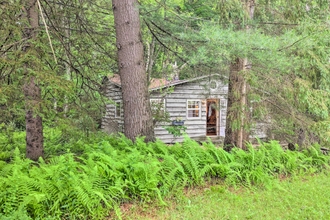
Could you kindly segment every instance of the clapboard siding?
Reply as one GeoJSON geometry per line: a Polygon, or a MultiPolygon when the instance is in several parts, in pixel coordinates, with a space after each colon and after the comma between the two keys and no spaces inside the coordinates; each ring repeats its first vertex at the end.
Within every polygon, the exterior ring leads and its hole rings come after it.
{"type": "MultiPolygon", "coordinates": [[[[170,116],[170,119],[173,120],[179,117],[185,120],[184,125],[187,127],[186,132],[188,136],[192,138],[197,137],[206,137],[206,99],[210,98],[221,99],[225,98],[227,94],[221,92],[227,90],[227,88],[217,87],[217,89],[212,91],[209,87],[208,84],[203,81],[201,82],[190,82],[174,86],[174,91],[173,91],[165,96],[165,103],[166,109],[170,116]],[[201,118],[187,118],[187,100],[192,100],[201,101],[201,118]]],[[[155,128],[155,136],[159,139],[167,143],[181,141],[184,139],[182,137],[174,138],[173,135],[169,134],[166,129],[163,128],[164,125],[160,125],[155,128]]],[[[155,93],[155,95],[151,94],[151,98],[160,97],[160,94],[155,93]]],[[[217,85],[221,85],[220,83],[217,85]]]]}
{"type": "MultiPolygon", "coordinates": [[[[174,120],[179,117],[185,121],[186,131],[187,135],[191,138],[199,140],[206,140],[206,118],[207,108],[206,110],[207,99],[219,99],[220,101],[219,117],[220,125],[220,135],[224,137],[224,133],[226,118],[226,104],[228,89],[226,83],[220,81],[219,77],[215,76],[216,88],[210,89],[210,83],[213,79],[209,77],[201,77],[193,79],[190,81],[179,81],[174,83],[169,93],[166,93],[167,89],[155,89],[150,91],[150,99],[164,99],[166,111],[168,112],[171,120],[174,120]],[[200,117],[198,118],[187,118],[187,100],[195,100],[201,102],[200,117]]],[[[102,129],[110,133],[123,131],[123,118],[115,118],[115,107],[114,102],[122,100],[121,87],[107,80],[105,83],[106,88],[103,93],[113,102],[106,106],[106,113],[102,121],[102,129]]],[[[170,123],[161,122],[156,124],[154,131],[157,138],[167,143],[179,142],[183,141],[183,137],[174,138],[163,126],[171,126],[170,123]]],[[[261,129],[258,129],[253,132],[258,136],[264,136],[265,132],[261,129]]]]}
{"type": "MultiPolygon", "coordinates": [[[[164,99],[166,111],[168,112],[171,120],[173,120],[179,117],[185,120],[186,132],[189,137],[206,137],[206,98],[216,98],[218,99],[226,97],[227,86],[219,83],[217,88],[213,90],[210,89],[208,84],[209,82],[208,77],[207,80],[196,81],[179,84],[174,86],[174,90],[167,94],[162,91],[157,90],[151,91],[150,96],[151,99],[164,99]],[[200,118],[187,118],[187,100],[192,100],[201,101],[200,118]]],[[[106,83],[106,88],[104,93],[113,103],[106,105],[106,113],[102,121],[102,129],[108,132],[123,132],[123,118],[115,118],[115,107],[114,103],[122,100],[121,87],[108,81],[106,83]]],[[[164,129],[164,123],[156,124],[155,131],[155,136],[165,142],[171,142],[174,140],[178,140],[182,141],[182,138],[175,138],[164,129]]]]}
{"type": "MultiPolygon", "coordinates": [[[[106,89],[105,89],[104,93],[106,97],[110,100],[110,104],[106,104],[106,111],[104,117],[102,118],[101,129],[108,133],[112,133],[123,132],[124,122],[122,117],[115,117],[115,103],[119,101],[122,101],[121,87],[118,86],[114,84],[109,81],[108,80],[105,84],[106,89]]],[[[123,111],[122,114],[123,116],[123,111]]]]}

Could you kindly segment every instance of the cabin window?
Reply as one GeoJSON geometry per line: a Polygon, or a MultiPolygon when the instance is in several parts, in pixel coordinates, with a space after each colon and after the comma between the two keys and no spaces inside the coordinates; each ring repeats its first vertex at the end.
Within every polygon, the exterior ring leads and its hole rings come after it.
{"type": "Polygon", "coordinates": [[[115,118],[117,118],[121,117],[121,115],[122,103],[120,101],[116,101],[115,104],[115,118]]]}
{"type": "Polygon", "coordinates": [[[218,85],[216,81],[215,80],[211,80],[210,83],[210,89],[213,90],[217,89],[218,85]]]}
{"type": "Polygon", "coordinates": [[[187,118],[200,118],[201,114],[201,101],[197,100],[188,100],[187,103],[187,118]]]}

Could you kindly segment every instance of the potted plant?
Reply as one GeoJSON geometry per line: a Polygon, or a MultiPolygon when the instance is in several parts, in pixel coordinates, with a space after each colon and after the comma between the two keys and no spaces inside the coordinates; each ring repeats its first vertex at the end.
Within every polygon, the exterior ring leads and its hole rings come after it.
{"type": "Polygon", "coordinates": [[[176,138],[182,136],[185,132],[187,128],[188,127],[184,126],[184,121],[181,117],[177,117],[172,121],[171,125],[164,126],[165,129],[176,138]]]}
{"type": "Polygon", "coordinates": [[[172,125],[176,126],[180,126],[184,125],[184,119],[183,121],[181,117],[176,117],[176,119],[172,121],[172,125]]]}

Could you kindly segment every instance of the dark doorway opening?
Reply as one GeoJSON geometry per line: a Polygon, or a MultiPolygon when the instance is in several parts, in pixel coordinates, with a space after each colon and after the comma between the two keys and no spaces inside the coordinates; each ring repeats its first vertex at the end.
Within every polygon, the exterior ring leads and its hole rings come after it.
{"type": "Polygon", "coordinates": [[[206,108],[207,118],[206,135],[210,136],[214,135],[218,135],[218,114],[218,108],[219,110],[218,106],[219,100],[217,99],[207,99],[207,110],[206,108]]]}

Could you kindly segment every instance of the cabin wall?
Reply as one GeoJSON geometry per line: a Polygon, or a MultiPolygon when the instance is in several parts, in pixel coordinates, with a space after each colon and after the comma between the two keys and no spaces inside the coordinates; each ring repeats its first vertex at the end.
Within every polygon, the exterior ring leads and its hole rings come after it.
{"type": "MultiPolygon", "coordinates": [[[[200,82],[189,82],[182,84],[176,85],[173,92],[166,94],[165,99],[165,106],[170,116],[170,121],[174,120],[178,117],[185,120],[184,126],[188,127],[187,128],[186,132],[188,136],[194,139],[205,139],[206,135],[206,100],[209,98],[220,99],[220,102],[227,99],[228,87],[218,82],[216,88],[212,89],[210,88],[209,81],[204,81],[200,82]],[[201,118],[187,118],[187,100],[192,100],[201,101],[201,118]]],[[[155,127],[155,137],[167,143],[179,142],[183,140],[183,137],[175,138],[173,135],[169,134],[167,130],[163,128],[164,124],[160,124],[155,127]]],[[[165,95],[158,91],[151,92],[151,98],[161,98],[165,95]]],[[[223,119],[220,118],[220,121],[225,122],[225,118],[223,119]]],[[[224,113],[220,106],[220,113],[224,113]]],[[[224,123],[223,128],[224,130],[225,125],[224,123]]]]}
{"type": "Polygon", "coordinates": [[[121,88],[118,86],[108,81],[108,82],[105,83],[105,87],[104,91],[103,91],[105,95],[110,101],[111,102],[106,105],[106,112],[103,118],[102,119],[101,129],[107,133],[112,134],[110,133],[114,133],[123,132],[124,121],[123,120],[123,109],[121,104],[120,110],[121,114],[120,113],[120,117],[116,117],[116,108],[115,106],[116,102],[121,102],[122,105],[122,97],[121,88]]]}
{"type": "MultiPolygon", "coordinates": [[[[176,119],[178,117],[185,121],[184,126],[187,127],[186,133],[190,138],[198,140],[206,140],[206,128],[207,108],[206,110],[207,99],[219,99],[220,107],[218,112],[220,125],[219,137],[224,137],[226,120],[226,112],[227,108],[226,104],[227,100],[228,86],[222,83],[219,79],[212,86],[210,80],[206,79],[202,81],[194,81],[175,85],[170,93],[165,93],[166,89],[151,91],[150,96],[151,99],[160,99],[164,98],[165,102],[165,108],[169,115],[171,121],[176,119]],[[196,100],[201,101],[201,118],[187,118],[187,100],[196,100]]],[[[121,105],[121,116],[116,118],[116,111],[115,102],[122,102],[121,88],[115,84],[108,81],[104,83],[104,94],[110,101],[110,103],[106,105],[106,112],[101,124],[102,130],[110,134],[111,133],[123,132],[124,123],[123,118],[123,109],[121,105]]],[[[156,137],[166,143],[183,142],[183,136],[176,138],[167,131],[164,127],[170,125],[170,123],[157,123],[154,130],[156,137]]],[[[264,123],[257,123],[251,133],[251,137],[257,137],[262,138],[266,137],[266,127],[264,123]]]]}

